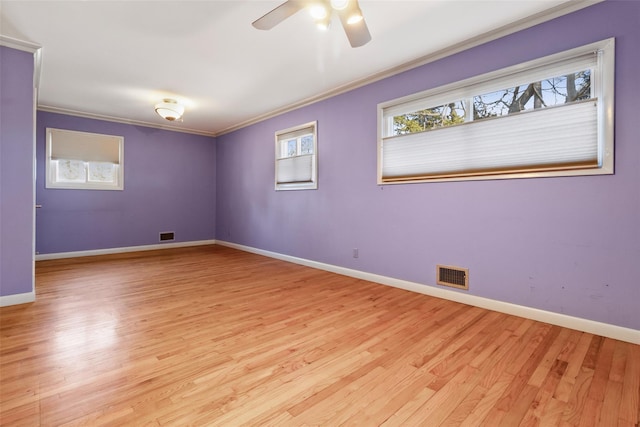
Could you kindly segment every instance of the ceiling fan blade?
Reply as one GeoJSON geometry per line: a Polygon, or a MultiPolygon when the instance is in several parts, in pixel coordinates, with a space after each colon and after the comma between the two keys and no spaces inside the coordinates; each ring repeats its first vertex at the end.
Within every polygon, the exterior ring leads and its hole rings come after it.
{"type": "Polygon", "coordinates": [[[352,47],[359,47],[364,45],[368,43],[371,39],[371,35],[364,19],[359,22],[355,24],[349,24],[343,23],[343,26],[348,39],[352,47]]]}
{"type": "Polygon", "coordinates": [[[256,28],[262,30],[268,30],[272,28],[305,7],[305,2],[300,0],[287,0],[287,1],[264,15],[251,24],[256,28]]]}
{"type": "MultiPolygon", "coordinates": [[[[364,18],[358,22],[350,24],[347,22],[348,18],[348,13],[345,9],[344,11],[339,11],[339,17],[348,39],[352,47],[359,47],[365,45],[371,40],[371,36],[364,18]]],[[[355,3],[357,7],[357,0],[355,3]]]]}

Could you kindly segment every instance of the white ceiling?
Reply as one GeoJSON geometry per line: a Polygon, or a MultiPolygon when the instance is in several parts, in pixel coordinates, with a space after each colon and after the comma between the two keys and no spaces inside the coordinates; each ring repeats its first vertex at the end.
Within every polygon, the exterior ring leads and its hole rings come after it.
{"type": "Polygon", "coordinates": [[[269,31],[255,30],[250,23],[283,2],[266,0],[202,1],[56,1],[0,0],[0,35],[42,45],[40,81],[38,104],[40,109],[92,116],[214,135],[222,133],[281,111],[381,76],[408,63],[415,64],[424,59],[471,40],[482,40],[506,26],[511,29],[522,26],[522,20],[539,20],[548,13],[560,15],[587,3],[580,0],[359,0],[373,40],[362,48],[351,48],[336,16],[328,32],[318,32],[307,11],[301,11],[269,31]],[[178,99],[186,105],[183,123],[169,123],[156,115],[152,106],[166,97],[178,99]]]}

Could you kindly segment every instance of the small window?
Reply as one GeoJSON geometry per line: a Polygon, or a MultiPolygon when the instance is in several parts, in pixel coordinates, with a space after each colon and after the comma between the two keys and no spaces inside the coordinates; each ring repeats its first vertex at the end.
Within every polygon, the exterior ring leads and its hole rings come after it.
{"type": "Polygon", "coordinates": [[[317,183],[317,122],[313,122],[277,132],[275,138],[276,159],[275,164],[275,190],[284,190],[317,189],[317,183]]]}
{"type": "Polygon", "coordinates": [[[613,174],[613,135],[614,39],[603,41],[396,100],[379,104],[378,184],[443,180],[486,179],[605,174],[613,174]]]}
{"type": "Polygon", "coordinates": [[[113,190],[123,190],[123,166],[124,138],[120,136],[105,135],[59,129],[47,128],[46,137],[46,188],[72,189],[113,190]]]}

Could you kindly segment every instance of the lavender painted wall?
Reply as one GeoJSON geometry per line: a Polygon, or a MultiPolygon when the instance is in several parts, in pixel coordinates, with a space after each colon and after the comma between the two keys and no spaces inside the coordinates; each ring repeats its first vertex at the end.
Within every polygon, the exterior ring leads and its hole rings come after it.
{"type": "Polygon", "coordinates": [[[31,293],[33,289],[33,218],[34,214],[33,193],[33,122],[34,112],[33,93],[34,57],[31,53],[0,46],[0,296],[4,296],[31,293]]]}
{"type": "Polygon", "coordinates": [[[640,282],[640,141],[637,131],[640,58],[640,2],[607,1],[395,76],[217,138],[217,198],[216,239],[434,286],[436,263],[470,268],[470,294],[640,330],[640,282]],[[578,177],[413,184],[376,186],[376,106],[380,102],[611,37],[616,37],[616,174],[611,176],[578,177]],[[318,120],[319,188],[314,191],[273,191],[274,160],[274,131],[314,120],[318,120]],[[352,248],[359,248],[359,259],[352,258],[352,248]]]}
{"type": "Polygon", "coordinates": [[[38,111],[36,145],[37,166],[36,199],[44,207],[38,210],[36,218],[36,251],[42,254],[159,244],[159,232],[175,231],[175,243],[214,239],[216,185],[215,164],[215,139],[210,137],[38,111]],[[125,136],[124,173],[124,191],[45,189],[45,137],[47,127],[125,136]]]}

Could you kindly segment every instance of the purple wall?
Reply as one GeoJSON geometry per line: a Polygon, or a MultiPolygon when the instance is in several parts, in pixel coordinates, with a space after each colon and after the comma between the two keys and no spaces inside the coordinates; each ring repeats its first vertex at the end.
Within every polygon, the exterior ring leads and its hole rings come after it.
{"type": "Polygon", "coordinates": [[[216,235],[217,239],[321,262],[434,286],[436,263],[470,268],[470,294],[640,330],[640,281],[640,141],[637,131],[640,58],[640,2],[607,1],[441,60],[217,138],[217,202],[216,235]],[[376,107],[377,103],[611,37],[616,37],[616,174],[607,176],[455,182],[376,186],[376,107]],[[274,131],[314,120],[318,120],[319,190],[278,192],[273,189],[274,163],[274,131]],[[352,248],[359,248],[359,259],[352,258],[352,248]]]}
{"type": "Polygon", "coordinates": [[[0,296],[4,296],[29,293],[33,291],[33,217],[34,213],[33,192],[33,120],[34,114],[33,93],[34,57],[31,53],[0,46],[0,296]]]}
{"type": "Polygon", "coordinates": [[[216,176],[215,168],[216,156],[215,138],[150,128],[38,111],[36,145],[37,166],[36,201],[44,207],[38,210],[36,218],[36,251],[42,254],[159,244],[159,232],[175,231],[175,243],[214,239],[216,176]],[[46,127],[124,136],[124,166],[124,191],[45,189],[45,143],[46,127]]]}

